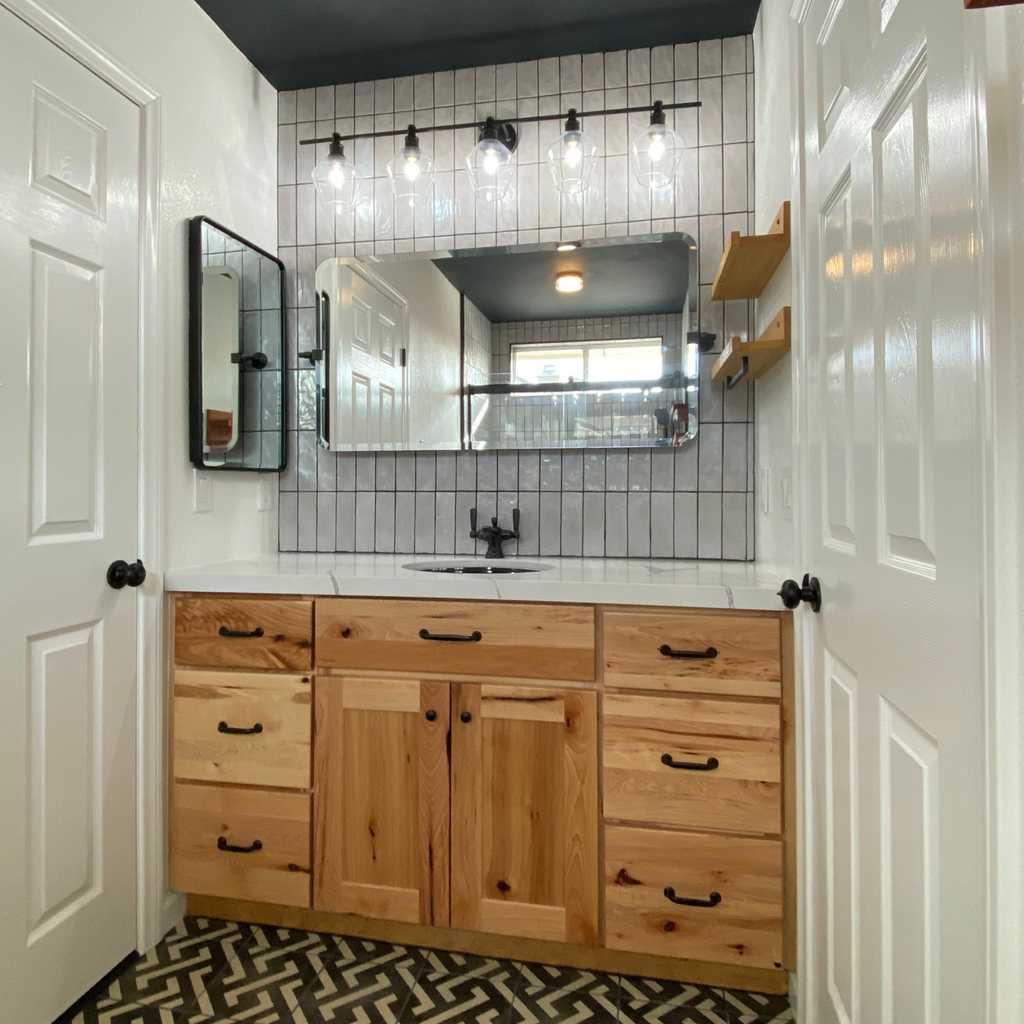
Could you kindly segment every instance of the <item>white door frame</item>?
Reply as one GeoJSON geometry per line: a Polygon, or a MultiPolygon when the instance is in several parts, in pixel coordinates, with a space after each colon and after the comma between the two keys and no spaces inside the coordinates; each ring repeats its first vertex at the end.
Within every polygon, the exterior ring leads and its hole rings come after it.
{"type": "MultiPolygon", "coordinates": [[[[1018,593],[1024,549],[1019,533],[1024,523],[1023,445],[1024,384],[1014,382],[1012,370],[1022,368],[1008,349],[1024,332],[1019,308],[1013,309],[1008,265],[1012,253],[1024,267],[1024,244],[1007,237],[1020,220],[1006,226],[1021,192],[1013,172],[1024,164],[1024,146],[1015,133],[1022,127],[1018,93],[1008,94],[1006,68],[995,66],[1007,53],[992,54],[1007,37],[1007,13],[979,10],[965,14],[967,37],[965,51],[972,87],[969,102],[976,115],[974,147],[980,202],[978,228],[982,249],[977,270],[984,299],[976,315],[978,356],[982,375],[983,494],[985,567],[982,606],[987,714],[988,976],[984,1024],[1018,1024],[1024,1011],[1024,902],[1019,886],[1024,857],[1024,758],[1020,747],[1024,728],[1024,642],[1024,602],[1018,593]],[[1000,349],[993,346],[996,327],[1005,335],[1000,349]]],[[[814,768],[806,754],[811,731],[810,702],[804,698],[815,685],[813,661],[800,655],[811,648],[815,624],[810,614],[798,615],[797,671],[798,767],[798,817],[802,834],[798,858],[798,975],[794,993],[800,1020],[812,1024],[801,1011],[814,1005],[815,974],[807,964],[821,940],[814,933],[812,868],[814,828],[811,776],[814,768]]],[[[806,323],[807,268],[798,244],[793,247],[794,304],[793,393],[794,551],[799,571],[810,571],[807,515],[809,479],[802,441],[806,434],[805,338],[815,325],[806,323]]],[[[791,54],[793,238],[802,238],[806,174],[803,159],[803,28],[812,0],[792,0],[789,29],[791,54]]],[[[1016,85],[1024,82],[1018,67],[1016,85]]]]}
{"type": "Polygon", "coordinates": [[[163,487],[164,411],[162,353],[167,350],[160,339],[158,254],[160,218],[161,126],[161,97],[126,67],[36,0],[0,0],[0,4],[137,106],[140,116],[139,191],[140,232],[139,255],[139,551],[124,554],[126,558],[140,557],[148,569],[147,583],[138,589],[137,704],[137,949],[142,953],[153,947],[184,911],[183,896],[168,894],[166,863],[166,736],[163,598],[163,487]]]}

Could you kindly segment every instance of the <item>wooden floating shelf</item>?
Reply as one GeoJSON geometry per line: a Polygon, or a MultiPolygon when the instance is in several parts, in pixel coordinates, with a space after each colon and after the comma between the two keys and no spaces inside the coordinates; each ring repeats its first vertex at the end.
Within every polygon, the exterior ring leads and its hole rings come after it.
{"type": "Polygon", "coordinates": [[[737,336],[730,340],[712,369],[712,381],[725,382],[729,388],[745,378],[756,379],[777,363],[791,348],[791,307],[787,306],[782,309],[759,337],[755,341],[743,342],[737,336]]]}
{"type": "Polygon", "coordinates": [[[768,234],[745,236],[733,231],[724,253],[712,287],[712,299],[717,301],[758,298],[790,247],[790,204],[787,200],[782,205],[768,234]]]}

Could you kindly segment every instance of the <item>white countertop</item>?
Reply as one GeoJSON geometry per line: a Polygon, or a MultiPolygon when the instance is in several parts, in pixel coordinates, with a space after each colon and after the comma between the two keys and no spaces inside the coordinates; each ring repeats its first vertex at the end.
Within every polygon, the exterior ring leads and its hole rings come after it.
{"type": "Polygon", "coordinates": [[[254,594],[289,594],[494,600],[643,605],[783,611],[777,592],[787,571],[758,563],[627,559],[509,558],[504,562],[551,566],[546,571],[495,575],[467,575],[417,571],[403,568],[410,563],[488,563],[483,559],[452,557],[379,554],[275,554],[251,560],[241,560],[166,572],[163,583],[166,591],[254,594]]]}

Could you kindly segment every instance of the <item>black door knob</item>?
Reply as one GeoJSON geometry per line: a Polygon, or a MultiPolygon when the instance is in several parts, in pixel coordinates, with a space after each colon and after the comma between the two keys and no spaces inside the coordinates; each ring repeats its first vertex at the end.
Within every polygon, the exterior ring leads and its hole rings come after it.
{"type": "Polygon", "coordinates": [[[807,602],[815,613],[820,612],[822,601],[821,589],[818,579],[805,574],[801,585],[791,579],[784,581],[778,594],[787,608],[794,609],[798,607],[801,602],[807,602]]]}
{"type": "Polygon", "coordinates": [[[436,720],[437,716],[436,710],[432,709],[428,709],[425,713],[426,720],[432,722],[436,720]]]}
{"type": "Polygon", "coordinates": [[[125,586],[138,587],[145,581],[147,573],[141,559],[131,564],[121,560],[116,560],[108,567],[106,578],[109,586],[115,589],[121,589],[125,586]]]}

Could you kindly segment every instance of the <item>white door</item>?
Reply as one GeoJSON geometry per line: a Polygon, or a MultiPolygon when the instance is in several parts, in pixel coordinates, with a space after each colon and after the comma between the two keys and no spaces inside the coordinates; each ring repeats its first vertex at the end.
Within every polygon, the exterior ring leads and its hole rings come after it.
{"type": "Polygon", "coordinates": [[[802,27],[801,105],[806,193],[801,208],[805,292],[802,455],[806,473],[807,570],[820,578],[825,600],[821,615],[811,617],[811,862],[813,923],[804,951],[814,994],[802,1017],[813,1024],[960,1024],[983,1020],[986,973],[986,807],[982,599],[983,525],[978,253],[975,131],[962,0],[812,0],[802,27]]]}
{"type": "Polygon", "coordinates": [[[337,408],[331,421],[339,426],[333,443],[360,449],[388,449],[405,442],[407,418],[406,357],[406,305],[386,286],[375,286],[368,273],[364,276],[348,267],[334,264],[336,288],[331,296],[332,366],[337,368],[337,408]]]}
{"type": "Polygon", "coordinates": [[[108,587],[105,572],[113,560],[135,561],[138,529],[139,118],[136,106],[0,7],[0,431],[3,487],[0,508],[0,895],[0,1018],[21,1024],[47,1024],[136,946],[136,591],[108,587]]]}

